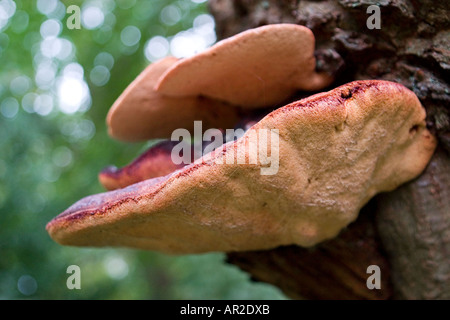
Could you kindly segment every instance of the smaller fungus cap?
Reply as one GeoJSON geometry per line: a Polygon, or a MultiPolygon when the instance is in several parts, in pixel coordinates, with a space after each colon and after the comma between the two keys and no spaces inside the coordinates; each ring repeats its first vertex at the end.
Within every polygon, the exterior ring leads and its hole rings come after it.
{"type": "Polygon", "coordinates": [[[172,161],[171,156],[172,149],[176,144],[178,142],[166,141],[162,141],[150,147],[146,152],[142,154],[131,163],[121,168],[117,168],[113,166],[109,166],[101,171],[98,176],[100,183],[108,190],[112,190],[125,187],[132,184],[145,180],[166,175],[185,166],[185,163],[176,164],[172,161]]]}
{"type": "Polygon", "coordinates": [[[316,63],[314,55],[315,39],[311,30],[303,26],[292,24],[277,24],[264,26],[246,31],[219,42],[210,48],[192,57],[181,60],[168,69],[158,82],[156,86],[156,91],[162,94],[170,96],[204,96],[224,101],[246,108],[255,108],[271,106],[283,102],[299,90],[316,90],[324,88],[331,83],[332,79],[329,75],[315,72],[316,63]]]}
{"type": "Polygon", "coordinates": [[[205,128],[218,127],[232,127],[238,119],[239,110],[235,107],[219,101],[202,97],[166,97],[155,91],[154,87],[161,75],[178,61],[173,57],[166,57],[150,65],[130,84],[113,105],[107,115],[107,122],[110,136],[125,141],[136,141],[159,138],[169,138],[174,130],[178,128],[185,128],[192,131],[194,120],[202,120],[205,128]]]}

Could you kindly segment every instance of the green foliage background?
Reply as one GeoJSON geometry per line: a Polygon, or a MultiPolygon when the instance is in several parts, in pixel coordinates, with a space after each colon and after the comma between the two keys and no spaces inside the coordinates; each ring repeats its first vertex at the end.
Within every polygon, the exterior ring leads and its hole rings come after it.
{"type": "Polygon", "coordinates": [[[119,248],[100,249],[64,247],[52,242],[45,230],[46,223],[73,203],[86,195],[104,191],[96,179],[98,171],[110,164],[121,166],[129,162],[146,148],[146,144],[126,144],[111,139],[107,134],[105,119],[108,109],[119,95],[149,62],[144,55],[145,43],[154,36],[159,35],[169,38],[181,31],[191,28],[196,16],[207,13],[207,4],[200,1],[181,0],[175,1],[143,0],[76,1],[42,0],[0,0],[0,299],[267,299],[284,299],[283,295],[277,289],[266,284],[251,282],[246,274],[234,267],[225,263],[223,254],[171,256],[158,253],[119,248]],[[58,102],[56,77],[61,75],[65,66],[75,62],[83,67],[85,81],[89,88],[91,102],[86,109],[73,112],[62,112],[58,102]],[[42,59],[41,46],[42,41],[41,26],[48,19],[60,20],[61,32],[58,37],[72,42],[72,54],[63,59],[50,58],[55,74],[47,86],[39,85],[36,76],[39,63],[42,59]],[[80,6],[82,10],[88,5],[97,5],[105,12],[105,18],[101,27],[68,30],[66,8],[73,4],[80,6]],[[100,85],[92,83],[90,75],[95,65],[95,58],[102,52],[108,52],[114,59],[108,81],[100,85]],[[140,41],[132,47],[123,44],[120,37],[122,29],[129,25],[138,27],[141,33],[140,41]],[[81,269],[81,290],[68,290],[66,268],[71,265],[78,265],[81,269]],[[181,18],[175,23],[166,24],[161,17],[162,9],[170,5],[175,6],[181,18]],[[45,95],[44,105],[35,102],[38,95],[45,95]],[[57,6],[50,12],[43,10],[48,4],[57,6]]]}

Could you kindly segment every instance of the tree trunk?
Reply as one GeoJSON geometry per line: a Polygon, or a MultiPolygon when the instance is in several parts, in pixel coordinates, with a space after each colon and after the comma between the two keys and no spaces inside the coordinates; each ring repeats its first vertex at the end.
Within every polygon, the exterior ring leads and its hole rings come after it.
{"type": "Polygon", "coordinates": [[[342,0],[302,1],[211,0],[208,5],[215,18],[218,38],[222,39],[250,28],[273,23],[294,23],[304,25],[312,30],[316,38],[317,69],[335,74],[336,80],[330,88],[358,79],[381,79],[399,82],[414,91],[427,111],[427,121],[429,128],[439,140],[438,148],[429,165],[421,176],[392,192],[377,196],[364,207],[358,219],[336,238],[309,249],[292,246],[256,252],[228,253],[228,261],[248,272],[255,280],[267,282],[279,287],[288,297],[299,299],[450,299],[450,121],[449,117],[450,85],[444,79],[450,79],[450,2],[426,0],[342,0]],[[366,23],[373,11],[366,12],[370,4],[380,7],[381,29],[369,29],[366,23]],[[380,267],[381,288],[369,289],[367,283],[371,281],[371,264],[380,267]]]}

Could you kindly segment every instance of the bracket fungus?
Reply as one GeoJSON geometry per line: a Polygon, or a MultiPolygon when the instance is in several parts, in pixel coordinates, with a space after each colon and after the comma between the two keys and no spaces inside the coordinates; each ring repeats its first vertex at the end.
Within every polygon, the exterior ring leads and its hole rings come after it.
{"type": "MultiPolygon", "coordinates": [[[[220,251],[228,252],[266,249],[292,244],[308,247],[337,236],[340,231],[356,219],[361,208],[377,193],[389,191],[418,176],[425,168],[435,149],[436,141],[426,127],[424,109],[413,92],[398,83],[376,80],[350,82],[327,92],[319,93],[283,106],[270,112],[250,127],[242,137],[225,144],[184,167],[175,167],[161,159],[170,161],[167,150],[158,156],[159,145],[145,157],[120,171],[106,170],[99,175],[106,187],[114,190],[81,199],[47,224],[47,229],[53,240],[65,245],[88,246],[122,246],[180,254],[220,251]],[[277,174],[261,175],[260,168],[267,165],[263,158],[243,163],[224,161],[237,155],[238,150],[244,150],[244,159],[249,160],[258,148],[254,133],[277,129],[278,143],[276,151],[279,161],[277,174]]],[[[191,120],[201,120],[214,110],[198,112],[196,105],[184,102],[207,98],[214,106],[226,104],[234,121],[239,108],[271,107],[284,101],[297,90],[326,87],[330,82],[300,61],[306,57],[310,64],[314,60],[310,40],[301,40],[303,36],[310,37],[312,33],[303,27],[283,24],[258,28],[219,43],[207,52],[178,62],[168,57],[160,63],[165,67],[154,73],[157,63],[150,67],[129,87],[112,108],[108,120],[113,137],[137,140],[169,134],[162,129],[176,126],[189,127],[191,120]],[[295,50],[302,53],[293,65],[288,66],[295,50]],[[255,49],[262,40],[276,43],[255,49]],[[215,89],[221,87],[224,95],[217,95],[215,89]],[[186,111],[186,119],[179,119],[178,115],[186,111]],[[303,87],[297,86],[302,80],[307,84],[303,87]],[[171,99],[175,102],[158,104],[171,99]]],[[[213,125],[228,125],[223,119],[215,119],[213,125]]],[[[220,111],[220,118],[226,116],[226,111],[220,111]]]]}
{"type": "Polygon", "coordinates": [[[125,141],[136,141],[150,139],[170,137],[171,132],[178,128],[185,128],[190,129],[193,125],[194,120],[201,119],[209,127],[227,127],[234,124],[239,119],[240,109],[220,101],[199,96],[191,97],[170,97],[162,95],[154,89],[159,78],[171,67],[178,62],[175,57],[166,57],[148,66],[130,85],[115,102],[108,113],[107,120],[110,136],[125,141]]]}
{"type": "Polygon", "coordinates": [[[331,83],[333,78],[325,73],[319,73],[315,71],[316,64],[314,55],[315,39],[311,30],[303,26],[292,24],[275,24],[248,30],[228,39],[223,40],[207,50],[195,56],[180,61],[169,69],[158,81],[155,88],[158,92],[170,96],[205,96],[247,108],[257,108],[277,104],[289,98],[298,90],[317,90],[325,87],[331,83]]]}

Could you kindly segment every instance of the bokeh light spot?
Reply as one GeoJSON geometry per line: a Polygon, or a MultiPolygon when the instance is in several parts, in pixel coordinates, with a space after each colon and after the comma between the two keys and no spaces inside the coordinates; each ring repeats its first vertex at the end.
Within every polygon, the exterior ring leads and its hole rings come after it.
{"type": "Polygon", "coordinates": [[[141,37],[141,33],[139,29],[137,27],[133,26],[126,26],[122,31],[120,36],[122,43],[126,46],[133,46],[138,43],[141,37]]]}
{"type": "Polygon", "coordinates": [[[9,20],[14,14],[16,9],[16,5],[14,1],[10,0],[1,0],[0,3],[0,32],[6,27],[8,26],[9,20]]]}
{"type": "Polygon", "coordinates": [[[104,44],[108,42],[111,38],[113,33],[112,30],[112,28],[108,25],[103,25],[102,27],[97,30],[96,31],[93,35],[93,40],[99,44],[104,44]]]}
{"type": "Polygon", "coordinates": [[[12,28],[13,32],[18,33],[18,34],[23,32],[27,29],[29,22],[29,16],[27,12],[21,10],[17,10],[12,19],[11,30],[12,28]]]}
{"type": "Polygon", "coordinates": [[[63,71],[63,75],[69,77],[73,77],[77,78],[82,79],[84,74],[84,70],[82,66],[80,64],[73,62],[75,63],[71,63],[65,66],[63,71]]]}
{"type": "Polygon", "coordinates": [[[127,262],[121,257],[117,255],[107,257],[104,262],[104,266],[107,273],[110,277],[116,280],[118,280],[122,279],[128,275],[129,269],[127,262]]]}
{"type": "Polygon", "coordinates": [[[35,113],[36,113],[42,116],[46,116],[52,112],[54,105],[54,101],[52,96],[48,94],[40,94],[42,95],[38,95],[34,101],[33,108],[35,113]]]}
{"type": "Polygon", "coordinates": [[[104,66],[110,70],[111,70],[114,65],[114,58],[110,53],[106,52],[101,52],[95,57],[94,62],[94,66],[104,66]]]}
{"type": "Polygon", "coordinates": [[[62,49],[62,43],[61,39],[54,37],[46,37],[41,43],[40,49],[43,55],[48,58],[52,58],[58,56],[62,49]]]}
{"type": "Polygon", "coordinates": [[[110,78],[110,74],[109,69],[102,65],[98,65],[100,66],[96,66],[91,70],[90,75],[90,79],[93,84],[97,86],[102,86],[104,85],[108,82],[110,78]]]}
{"type": "Polygon", "coordinates": [[[74,50],[72,42],[66,39],[61,39],[59,38],[60,47],[58,53],[54,56],[57,58],[62,61],[66,60],[72,57],[74,53],[74,50]]]}
{"type": "Polygon", "coordinates": [[[104,14],[100,8],[96,6],[88,6],[84,8],[83,9],[81,13],[81,21],[83,26],[87,29],[95,29],[100,27],[103,23],[105,18],[104,14]]]}
{"type": "Polygon", "coordinates": [[[43,14],[48,15],[52,13],[57,7],[58,1],[56,0],[38,0],[37,3],[37,10],[43,14]]]}
{"type": "Polygon", "coordinates": [[[30,89],[31,85],[31,80],[28,76],[24,75],[22,75],[13,79],[10,83],[10,90],[13,94],[17,96],[21,96],[23,95],[30,89]]]}
{"type": "Polygon", "coordinates": [[[169,26],[173,26],[174,25],[180,21],[182,16],[180,8],[174,5],[169,5],[165,7],[161,10],[160,17],[161,22],[169,26]]]}
{"type": "Polygon", "coordinates": [[[144,53],[146,57],[149,61],[153,62],[162,58],[168,55],[170,46],[169,41],[165,38],[161,36],[156,36],[152,38],[146,43],[144,50],[144,53]]]}
{"type": "Polygon", "coordinates": [[[0,107],[0,113],[6,118],[12,119],[13,118],[17,115],[19,109],[19,105],[18,101],[14,98],[12,97],[8,97],[1,102],[0,107]]]}
{"type": "Polygon", "coordinates": [[[53,37],[54,37],[58,36],[61,32],[62,28],[62,24],[60,21],[53,19],[48,19],[41,24],[40,31],[42,38],[53,37]]]}
{"type": "Polygon", "coordinates": [[[206,42],[202,36],[195,33],[191,30],[180,32],[173,37],[170,43],[170,50],[173,55],[178,58],[183,58],[192,56],[208,48],[206,42]]]}
{"type": "Polygon", "coordinates": [[[41,89],[45,90],[50,89],[54,82],[57,70],[57,67],[53,61],[49,60],[43,60],[38,64],[37,69],[35,75],[35,81],[38,87],[41,89]]]}
{"type": "Polygon", "coordinates": [[[28,275],[23,275],[18,279],[17,283],[17,287],[20,292],[24,295],[29,296],[33,294],[37,291],[38,286],[36,281],[32,276],[28,275]]]}
{"type": "Polygon", "coordinates": [[[28,113],[34,113],[34,103],[36,99],[38,96],[39,95],[33,92],[28,92],[28,93],[24,95],[21,102],[22,104],[22,108],[28,113]]]}
{"type": "Polygon", "coordinates": [[[89,94],[89,90],[84,80],[78,77],[68,76],[63,76],[58,80],[57,90],[59,102],[59,107],[62,112],[68,114],[72,114],[80,110],[83,104],[85,104],[88,100],[89,94]]]}
{"type": "Polygon", "coordinates": [[[64,146],[60,146],[53,150],[52,159],[53,162],[56,166],[61,167],[65,167],[69,166],[72,162],[73,157],[72,152],[68,147],[64,146]]]}

